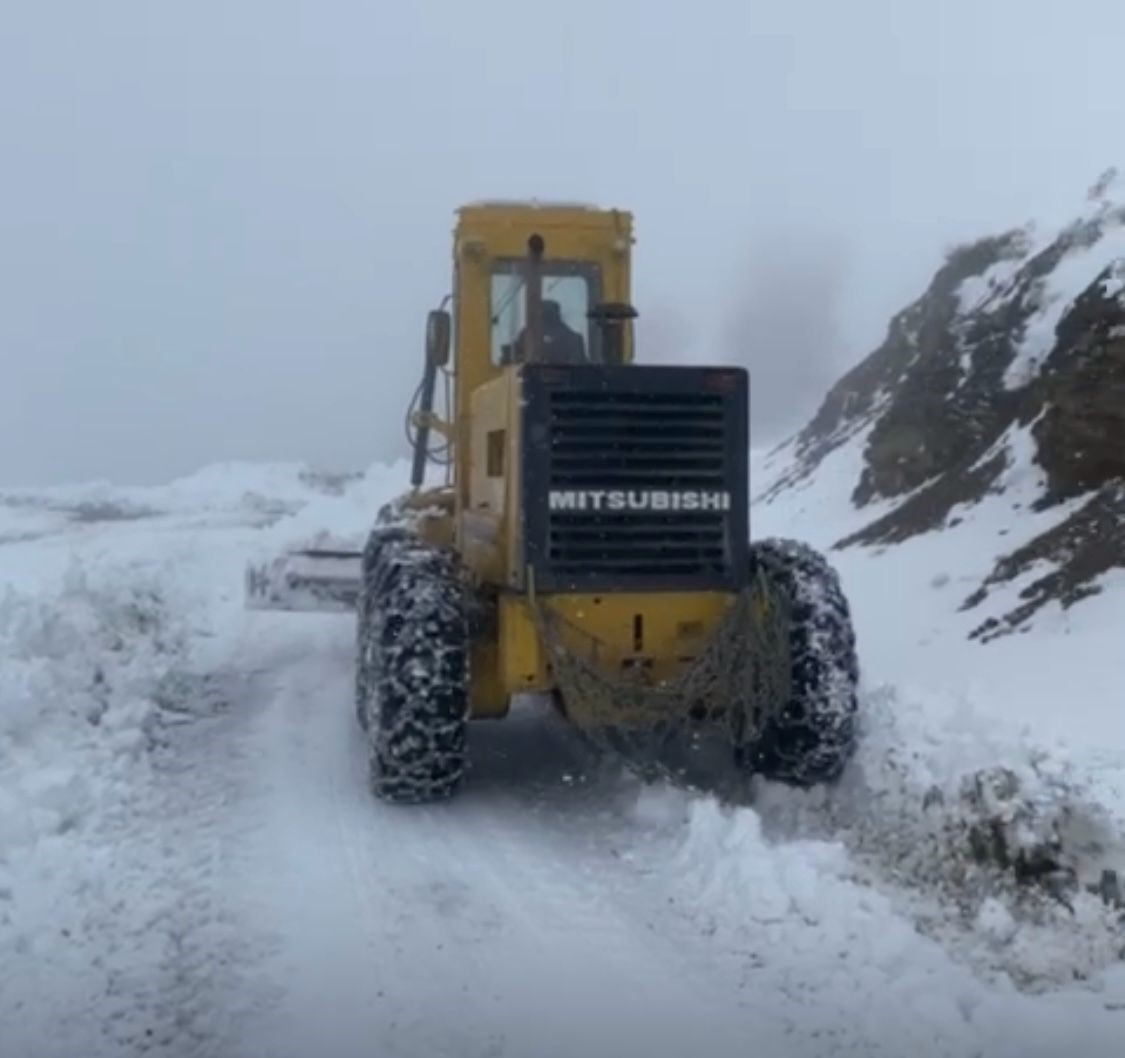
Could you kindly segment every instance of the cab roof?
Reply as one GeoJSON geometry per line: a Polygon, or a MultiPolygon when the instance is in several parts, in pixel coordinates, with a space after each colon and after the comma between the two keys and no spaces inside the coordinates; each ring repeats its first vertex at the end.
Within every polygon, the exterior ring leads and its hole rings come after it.
{"type": "Polygon", "coordinates": [[[523,200],[515,199],[477,200],[464,204],[460,209],[467,210],[512,210],[533,209],[556,210],[574,210],[592,212],[610,212],[605,208],[592,203],[566,200],[545,200],[533,198],[523,200]]]}

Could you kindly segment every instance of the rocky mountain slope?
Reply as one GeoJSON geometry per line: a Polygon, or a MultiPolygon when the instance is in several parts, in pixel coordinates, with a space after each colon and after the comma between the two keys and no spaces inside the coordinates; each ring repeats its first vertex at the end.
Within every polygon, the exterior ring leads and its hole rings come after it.
{"type": "Polygon", "coordinates": [[[860,521],[834,544],[837,549],[893,544],[956,525],[988,496],[1009,501],[1007,521],[997,532],[1025,539],[997,552],[992,570],[960,601],[961,610],[977,609],[1001,585],[1019,588],[1009,607],[975,624],[970,635],[985,640],[1022,628],[1047,602],[1056,601],[1066,608],[1100,590],[1106,572],[1125,565],[1125,182],[1111,169],[1090,188],[1080,216],[1064,226],[1043,230],[1032,223],[949,251],[926,291],[892,319],[882,344],[831,388],[815,416],[797,436],[771,454],[758,503],[767,505],[791,490],[808,488],[835,456],[833,474],[850,473],[850,501],[860,521]],[[846,450],[856,454],[842,470],[837,457],[846,450]]]}

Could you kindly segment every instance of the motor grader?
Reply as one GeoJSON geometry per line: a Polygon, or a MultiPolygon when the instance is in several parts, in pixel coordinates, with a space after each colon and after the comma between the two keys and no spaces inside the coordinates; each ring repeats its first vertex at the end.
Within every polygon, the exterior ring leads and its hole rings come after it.
{"type": "Polygon", "coordinates": [[[635,360],[631,283],[632,217],[628,212],[570,204],[486,202],[460,208],[454,234],[452,294],[427,319],[423,373],[408,415],[414,457],[409,489],[379,512],[363,549],[302,549],[247,572],[248,603],[252,608],[346,610],[357,615],[356,714],[368,744],[373,794],[394,802],[426,802],[453,795],[466,773],[470,721],[503,718],[525,693],[549,695],[569,722],[600,743],[639,755],[700,727],[721,734],[737,769],[803,785],[836,779],[853,751],[858,671],[849,608],[837,576],[821,554],[794,540],[748,540],[748,376],[736,367],[643,365],[635,360]],[[439,485],[426,484],[434,465],[444,468],[439,485]]]}

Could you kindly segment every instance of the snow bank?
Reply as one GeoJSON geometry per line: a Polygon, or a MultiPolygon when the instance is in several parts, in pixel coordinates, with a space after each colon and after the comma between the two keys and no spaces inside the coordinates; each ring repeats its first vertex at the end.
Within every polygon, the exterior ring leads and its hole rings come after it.
{"type": "Polygon", "coordinates": [[[182,663],[187,643],[186,627],[162,580],[133,569],[103,571],[95,582],[81,566],[73,567],[62,594],[52,600],[28,597],[9,590],[0,600],[0,783],[10,810],[0,820],[9,838],[17,832],[26,840],[74,829],[96,812],[101,799],[148,745],[155,706],[153,695],[161,680],[182,663]]]}
{"type": "Polygon", "coordinates": [[[408,464],[375,464],[365,472],[329,473],[301,463],[260,464],[231,462],[207,466],[195,473],[159,486],[127,487],[99,481],[37,489],[0,489],[0,542],[34,519],[51,529],[67,523],[100,523],[178,515],[207,518],[224,513],[254,516],[258,524],[267,525],[278,518],[297,513],[308,505],[327,500],[331,512],[333,500],[347,495],[360,502],[366,494],[386,492],[388,485],[378,485],[397,476],[402,489],[408,480],[408,464]]]}
{"type": "Polygon", "coordinates": [[[308,497],[300,509],[280,519],[261,534],[258,549],[260,557],[270,556],[287,547],[333,543],[339,546],[361,548],[379,510],[383,505],[409,488],[410,467],[408,463],[401,461],[394,464],[375,463],[349,483],[346,489],[337,494],[308,497]]]}
{"type": "MultiPolygon", "coordinates": [[[[1125,975],[1118,966],[1107,971],[1098,991],[1083,992],[1067,985],[1113,961],[1100,951],[1084,962],[1066,921],[1054,929],[1021,920],[1000,897],[982,900],[978,916],[962,930],[974,943],[951,947],[962,958],[950,961],[951,936],[934,929],[904,897],[914,880],[873,872],[847,830],[815,826],[805,817],[802,832],[782,832],[777,822],[782,801],[800,796],[775,789],[755,807],[737,807],[653,786],[642,793],[634,811],[635,824],[652,838],[651,870],[670,884],[669,914],[692,934],[708,936],[733,977],[754,994],[777,996],[777,1009],[798,1011],[793,1033],[822,1039],[825,1054],[950,1055],[1055,1056],[1067,1045],[1102,1058],[1119,1053],[1119,1027],[1111,1011],[1125,999],[1125,975]],[[1016,958],[1044,967],[1058,987],[1053,993],[1030,995],[997,978],[985,986],[990,962],[1016,958]]],[[[866,809],[885,819],[885,809],[876,798],[866,809]]],[[[943,907],[934,900],[930,912],[941,916],[943,907]]],[[[1077,933],[1087,924],[1079,913],[1077,933]]]]}
{"type": "Polygon", "coordinates": [[[101,505],[113,506],[125,511],[189,511],[196,512],[228,508],[254,502],[256,498],[266,498],[272,502],[304,502],[316,487],[332,487],[336,479],[316,471],[302,463],[261,464],[237,462],[228,462],[204,467],[198,471],[159,486],[125,486],[102,480],[30,489],[6,488],[0,491],[0,502],[30,502],[62,509],[101,505]]]}
{"type": "Polygon", "coordinates": [[[188,659],[189,636],[183,607],[165,579],[133,566],[102,569],[96,575],[75,564],[60,594],[52,598],[25,596],[9,589],[0,600],[0,992],[7,1045],[16,1048],[20,1038],[42,1045],[68,1022],[82,1019],[95,1005],[115,1003],[107,987],[114,973],[129,972],[130,953],[118,951],[122,939],[134,929],[129,917],[141,912],[118,868],[130,820],[151,792],[150,752],[160,739],[163,712],[183,707],[174,682],[188,659]]]}
{"type": "MultiPolygon", "coordinates": [[[[103,483],[0,496],[0,556],[0,1025],[0,1053],[27,1058],[68,1053],[117,1054],[190,1045],[197,1019],[209,1018],[207,989],[223,988],[226,974],[252,956],[214,905],[221,888],[208,878],[222,868],[202,829],[215,777],[185,773],[180,757],[185,739],[206,739],[212,716],[219,722],[234,681],[253,675],[243,653],[250,643],[258,666],[319,639],[320,625],[306,630],[285,615],[250,615],[243,610],[243,569],[250,556],[308,531],[363,529],[408,479],[408,468],[375,466],[346,480],[316,475],[299,465],[255,466],[227,463],[155,489],[121,489],[103,483]],[[198,980],[184,970],[195,963],[206,970],[198,980]]],[[[216,1027],[200,1024],[201,1039],[216,1027]]]]}
{"type": "Polygon", "coordinates": [[[837,789],[804,793],[766,784],[759,789],[756,806],[774,837],[826,834],[846,844],[855,866],[886,894],[897,911],[983,976],[1005,975],[1023,990],[1038,991],[1096,978],[1125,958],[1125,909],[1099,890],[1104,871],[1125,869],[1125,813],[1116,779],[1119,771],[1045,750],[1029,739],[1018,743],[966,701],[932,694],[926,699],[906,699],[889,687],[869,692],[864,707],[862,739],[857,759],[837,789]]]}

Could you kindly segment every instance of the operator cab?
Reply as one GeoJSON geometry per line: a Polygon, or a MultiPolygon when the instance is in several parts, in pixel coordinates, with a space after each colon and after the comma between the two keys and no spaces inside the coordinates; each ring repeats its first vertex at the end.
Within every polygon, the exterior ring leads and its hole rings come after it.
{"type": "Polygon", "coordinates": [[[490,311],[489,316],[491,363],[496,366],[534,362],[553,364],[612,364],[626,362],[624,327],[637,314],[630,305],[604,302],[601,264],[595,260],[548,256],[545,238],[536,231],[527,240],[525,256],[493,258],[489,278],[490,311]]]}

